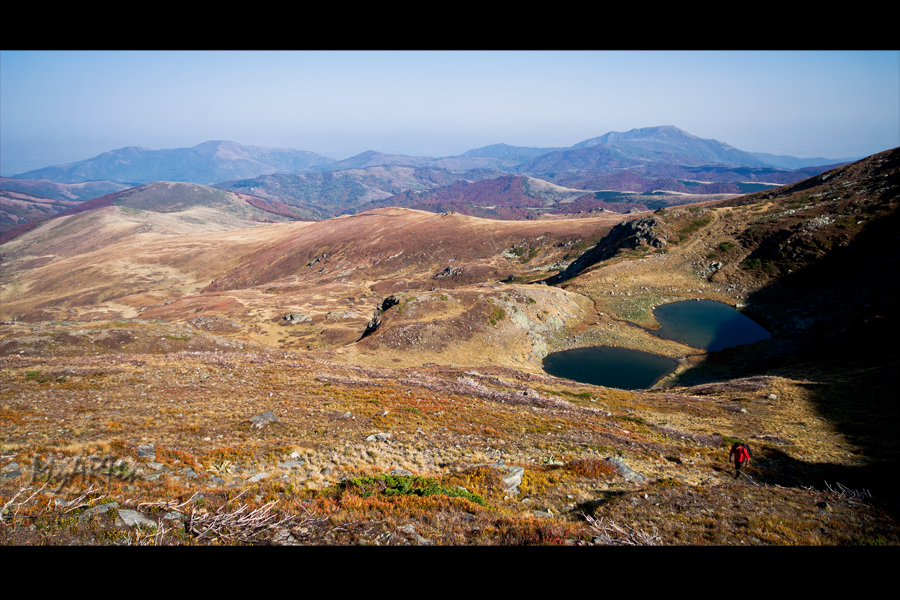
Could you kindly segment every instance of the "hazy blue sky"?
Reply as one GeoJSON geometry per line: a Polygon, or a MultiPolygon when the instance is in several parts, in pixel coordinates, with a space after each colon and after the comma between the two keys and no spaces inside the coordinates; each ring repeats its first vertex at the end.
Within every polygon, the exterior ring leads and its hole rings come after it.
{"type": "Polygon", "coordinates": [[[865,155],[900,146],[900,52],[37,52],[4,51],[0,53],[0,173],[9,175],[40,167],[86,159],[117,147],[142,146],[154,149],[188,147],[210,140],[231,140],[250,145],[297,148],[340,159],[368,150],[416,155],[449,156],[492,143],[542,147],[565,146],[612,131],[671,124],[697,136],[716,139],[743,150],[808,157],[840,158],[865,155]]]}

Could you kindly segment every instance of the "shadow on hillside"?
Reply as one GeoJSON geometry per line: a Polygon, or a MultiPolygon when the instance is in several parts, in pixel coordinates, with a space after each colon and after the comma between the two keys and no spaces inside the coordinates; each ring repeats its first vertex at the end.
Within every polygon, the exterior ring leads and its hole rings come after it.
{"type": "Polygon", "coordinates": [[[900,214],[896,211],[862,231],[848,247],[837,248],[817,263],[781,279],[749,296],[748,303],[755,319],[776,335],[771,339],[710,354],[706,361],[680,374],[673,384],[689,386],[762,375],[777,376],[805,382],[821,417],[843,434],[849,445],[863,448],[864,459],[871,467],[855,468],[805,463],[782,456],[772,460],[781,467],[767,470],[763,481],[784,485],[811,485],[819,488],[825,479],[858,485],[886,493],[900,501],[900,486],[895,479],[900,460],[900,443],[896,440],[900,424],[900,404],[895,398],[900,375],[900,319],[896,314],[900,293],[900,280],[895,276],[900,266],[900,247],[897,243],[900,226],[900,214]]]}
{"type": "MultiPolygon", "coordinates": [[[[894,474],[898,465],[897,461],[877,465],[851,466],[828,463],[813,463],[796,459],[783,450],[769,446],[758,446],[754,451],[754,457],[743,471],[741,477],[746,482],[785,487],[825,489],[830,486],[833,490],[846,489],[858,493],[861,498],[866,498],[866,492],[882,495],[879,499],[886,502],[892,510],[897,511],[900,507],[895,497],[882,485],[877,488],[873,485],[883,482],[894,474]],[[750,477],[744,479],[745,474],[750,477]]],[[[734,473],[733,466],[720,469],[730,475],[734,473]]]]}

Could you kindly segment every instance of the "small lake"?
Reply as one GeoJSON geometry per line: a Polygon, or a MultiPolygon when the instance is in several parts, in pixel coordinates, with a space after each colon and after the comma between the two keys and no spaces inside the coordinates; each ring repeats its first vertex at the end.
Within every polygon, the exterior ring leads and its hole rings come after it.
{"type": "Polygon", "coordinates": [[[546,372],[554,376],[591,384],[622,389],[643,389],[651,386],[657,381],[674,370],[677,364],[675,359],[636,350],[609,346],[595,346],[562,351],[549,354],[543,361],[543,367],[546,372]]]}
{"type": "MultiPolygon", "coordinates": [[[[675,359],[630,349],[606,346],[596,346],[551,353],[543,361],[543,369],[551,375],[591,384],[622,389],[641,389],[649,387],[675,370],[677,363],[675,359]]],[[[709,300],[685,301],[662,305],[654,309],[654,315],[661,326],[659,330],[648,332],[659,337],[711,352],[768,339],[772,336],[763,328],[727,304],[709,300]]]]}
{"type": "Polygon", "coordinates": [[[730,306],[723,303],[710,300],[685,301],[662,305],[654,309],[654,315],[661,326],[659,330],[649,332],[659,337],[711,352],[717,352],[723,349],[752,343],[771,338],[770,334],[762,327],[730,306]]]}

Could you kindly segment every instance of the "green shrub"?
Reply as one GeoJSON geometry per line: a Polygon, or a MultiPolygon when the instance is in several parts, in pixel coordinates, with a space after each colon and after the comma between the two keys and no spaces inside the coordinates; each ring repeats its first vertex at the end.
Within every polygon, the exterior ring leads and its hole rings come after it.
{"type": "Polygon", "coordinates": [[[761,267],[762,263],[760,259],[746,259],[741,263],[741,267],[745,270],[748,270],[761,267]]]}
{"type": "Polygon", "coordinates": [[[383,474],[372,477],[361,477],[347,479],[338,484],[338,489],[356,491],[361,497],[368,497],[374,494],[381,494],[387,496],[403,496],[414,495],[422,497],[433,495],[441,495],[453,497],[460,497],[481,505],[486,505],[486,501],[481,496],[456,488],[447,487],[430,478],[414,476],[388,475],[383,474]]]}

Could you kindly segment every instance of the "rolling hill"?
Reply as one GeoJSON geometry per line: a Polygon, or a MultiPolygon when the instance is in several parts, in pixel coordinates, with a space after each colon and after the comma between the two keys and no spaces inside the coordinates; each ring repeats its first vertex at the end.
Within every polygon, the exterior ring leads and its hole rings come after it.
{"type": "MultiPolygon", "coordinates": [[[[900,286],[892,275],[900,257],[895,241],[900,207],[900,148],[787,185],[737,197],[624,215],[601,214],[577,219],[502,221],[389,207],[325,220],[219,230],[232,202],[203,189],[184,196],[180,210],[168,213],[162,188],[119,197],[107,206],[55,218],[0,247],[0,365],[3,468],[0,496],[36,527],[0,527],[0,543],[139,543],[141,533],[117,523],[113,506],[91,519],[87,502],[66,513],[40,490],[29,498],[30,467],[53,482],[57,471],[40,466],[113,455],[118,470],[53,494],[68,500],[89,489],[120,505],[119,514],[181,524],[157,528],[156,543],[236,543],[292,544],[831,545],[900,544],[896,383],[900,356],[894,344],[900,286]],[[700,298],[728,303],[755,317],[773,335],[754,344],[709,353],[654,336],[656,305],[700,298]],[[678,360],[676,371],[649,390],[623,390],[550,377],[541,364],[549,352],[597,345],[645,351],[678,360]],[[192,528],[206,513],[221,519],[250,512],[273,516],[271,528],[205,533],[192,528]],[[728,448],[737,439],[751,444],[754,458],[739,478],[729,463],[728,448]],[[178,520],[198,493],[204,498],[188,519],[178,520]],[[237,507],[235,489],[250,491],[237,507]]],[[[508,179],[499,192],[537,198],[522,179],[508,179]]]]}
{"type": "Polygon", "coordinates": [[[56,200],[62,201],[83,202],[104,195],[125,189],[130,186],[109,181],[94,181],[71,184],[60,183],[46,179],[27,179],[3,177],[0,180],[0,190],[21,192],[56,200]]]}

